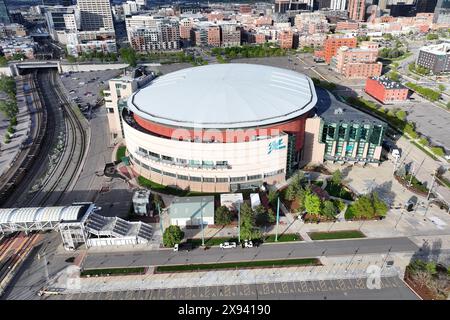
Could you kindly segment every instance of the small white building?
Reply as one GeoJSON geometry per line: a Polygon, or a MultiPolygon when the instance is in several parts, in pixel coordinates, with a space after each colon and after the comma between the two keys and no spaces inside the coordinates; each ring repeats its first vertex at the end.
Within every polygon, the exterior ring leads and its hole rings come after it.
{"type": "Polygon", "coordinates": [[[198,196],[196,197],[176,197],[169,208],[170,225],[177,225],[181,227],[188,226],[197,226],[201,225],[203,219],[203,225],[214,225],[214,196],[198,196]]]}
{"type": "Polygon", "coordinates": [[[220,202],[221,206],[225,206],[231,211],[237,211],[239,204],[242,205],[243,201],[243,194],[241,193],[227,193],[225,194],[221,194],[220,197],[220,202]]]}
{"type": "Polygon", "coordinates": [[[251,206],[252,210],[255,210],[260,204],[261,206],[261,202],[260,198],[259,193],[252,193],[250,194],[251,206]]]}
{"type": "Polygon", "coordinates": [[[140,189],[134,192],[132,200],[134,213],[137,215],[144,216],[149,215],[150,211],[150,194],[151,196],[150,190],[142,189],[140,189]]]}

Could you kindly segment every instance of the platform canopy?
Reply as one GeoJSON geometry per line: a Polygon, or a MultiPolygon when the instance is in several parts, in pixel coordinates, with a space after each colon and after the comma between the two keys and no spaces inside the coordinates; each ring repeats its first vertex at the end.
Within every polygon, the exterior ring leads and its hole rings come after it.
{"type": "Polygon", "coordinates": [[[91,206],[89,205],[75,205],[73,206],[39,207],[9,208],[0,209],[0,233],[20,231],[28,231],[51,230],[55,228],[60,222],[76,222],[81,220],[85,215],[91,206]]]}

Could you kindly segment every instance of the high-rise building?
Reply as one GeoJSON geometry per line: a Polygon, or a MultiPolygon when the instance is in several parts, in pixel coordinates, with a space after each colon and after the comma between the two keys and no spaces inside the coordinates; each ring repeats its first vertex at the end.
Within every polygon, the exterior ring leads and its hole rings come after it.
{"type": "Polygon", "coordinates": [[[293,10],[313,10],[314,0],[275,0],[275,12],[278,13],[286,13],[286,11],[293,10]]]}
{"type": "Polygon", "coordinates": [[[40,3],[41,4],[47,6],[55,6],[59,5],[66,6],[71,6],[72,4],[72,0],[41,0],[40,3]]]}
{"type": "Polygon", "coordinates": [[[437,23],[448,24],[450,23],[450,0],[438,0],[437,3],[434,16],[433,22],[437,23]]]}
{"type": "Polygon", "coordinates": [[[365,0],[349,0],[348,9],[349,14],[349,18],[356,21],[364,21],[365,11],[365,0]]]}
{"type": "Polygon", "coordinates": [[[5,0],[0,0],[0,23],[11,23],[9,13],[6,5],[5,0]]]}
{"type": "Polygon", "coordinates": [[[114,30],[113,19],[111,9],[111,5],[109,0],[78,0],[77,5],[80,11],[81,21],[81,26],[82,30],[89,31],[93,31],[101,29],[110,30],[114,30]]]}
{"type": "Polygon", "coordinates": [[[426,13],[430,13],[434,12],[437,4],[437,0],[417,0],[416,5],[416,11],[417,13],[421,13],[425,12],[426,13]]]}
{"type": "Polygon", "coordinates": [[[330,9],[337,10],[345,10],[346,8],[347,0],[331,0],[330,7],[330,9]]]}

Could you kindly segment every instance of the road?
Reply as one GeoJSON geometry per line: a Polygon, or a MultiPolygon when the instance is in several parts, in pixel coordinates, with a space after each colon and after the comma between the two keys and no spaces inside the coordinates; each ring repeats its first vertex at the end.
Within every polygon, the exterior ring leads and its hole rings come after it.
{"type": "Polygon", "coordinates": [[[232,285],[222,285],[202,287],[173,288],[146,290],[87,293],[47,296],[49,300],[174,300],[226,300],[230,299],[237,300],[308,300],[411,300],[419,299],[398,277],[382,277],[380,289],[369,289],[365,278],[352,279],[280,282],[270,283],[232,285]]]}
{"type": "Polygon", "coordinates": [[[239,247],[235,249],[222,249],[215,247],[205,250],[198,248],[189,252],[185,251],[175,252],[170,249],[154,251],[114,252],[102,253],[89,253],[86,258],[83,265],[85,269],[164,265],[226,262],[260,260],[281,259],[314,257],[324,255],[328,256],[362,254],[387,253],[390,249],[390,252],[414,252],[419,249],[412,241],[405,237],[399,237],[395,238],[365,239],[330,241],[319,241],[303,243],[291,243],[265,244],[257,248],[250,248],[244,249],[239,247]]]}

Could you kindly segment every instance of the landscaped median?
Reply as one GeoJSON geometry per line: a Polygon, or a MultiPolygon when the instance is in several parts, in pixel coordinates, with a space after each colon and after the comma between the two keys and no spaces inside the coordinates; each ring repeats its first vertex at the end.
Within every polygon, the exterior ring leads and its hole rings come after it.
{"type": "Polygon", "coordinates": [[[272,260],[250,261],[204,264],[175,265],[156,266],[155,273],[164,273],[187,272],[201,271],[220,270],[248,269],[259,268],[277,268],[286,267],[309,266],[318,266],[322,265],[319,259],[315,258],[304,258],[300,259],[292,259],[272,260]]]}
{"type": "Polygon", "coordinates": [[[90,269],[81,271],[80,276],[83,277],[107,276],[133,275],[138,275],[145,274],[146,270],[146,268],[142,267],[135,267],[131,268],[120,268],[98,269],[90,269]]]}
{"type": "Polygon", "coordinates": [[[357,230],[345,230],[341,231],[319,232],[314,232],[308,233],[308,234],[312,240],[328,240],[343,239],[364,238],[366,237],[361,231],[357,230]]]}

